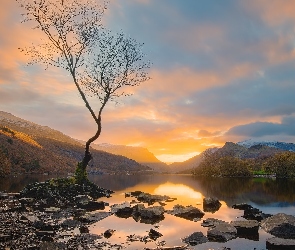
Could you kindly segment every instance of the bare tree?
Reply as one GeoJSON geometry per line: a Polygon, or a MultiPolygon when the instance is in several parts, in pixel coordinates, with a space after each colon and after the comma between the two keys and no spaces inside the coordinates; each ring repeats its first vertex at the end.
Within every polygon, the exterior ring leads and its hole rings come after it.
{"type": "Polygon", "coordinates": [[[123,95],[129,95],[123,91],[125,87],[136,86],[149,79],[147,71],[149,67],[149,62],[145,62],[145,58],[141,48],[143,44],[138,43],[133,39],[125,36],[122,33],[114,34],[103,27],[101,19],[106,7],[105,2],[98,6],[97,1],[89,0],[16,0],[24,10],[25,22],[32,21],[37,24],[36,28],[40,30],[46,35],[46,39],[44,43],[22,49],[23,52],[31,57],[30,63],[43,63],[47,66],[53,66],[63,68],[69,72],[76,87],[80,95],[97,126],[96,133],[86,142],[83,160],[79,163],[76,172],[76,179],[83,180],[87,178],[86,169],[89,162],[92,158],[90,151],[90,144],[100,136],[102,127],[101,122],[102,112],[108,102],[114,100],[123,95]],[[90,104],[90,100],[89,96],[97,97],[101,107],[94,109],[90,104]]]}

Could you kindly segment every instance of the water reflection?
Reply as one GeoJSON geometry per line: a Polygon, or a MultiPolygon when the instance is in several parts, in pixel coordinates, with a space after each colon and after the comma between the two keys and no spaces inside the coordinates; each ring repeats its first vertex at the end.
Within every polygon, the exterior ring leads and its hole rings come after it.
{"type": "MultiPolygon", "coordinates": [[[[207,211],[202,219],[213,218],[220,219],[229,222],[235,220],[242,220],[243,211],[231,209],[232,204],[246,202],[260,209],[266,213],[277,213],[281,212],[295,215],[295,182],[291,180],[251,179],[237,179],[215,178],[207,179],[181,175],[120,176],[90,176],[90,179],[98,185],[115,191],[112,197],[101,199],[111,205],[127,201],[131,202],[134,197],[125,197],[124,193],[138,190],[152,194],[165,195],[178,199],[164,206],[167,211],[177,204],[185,205],[192,205],[202,210],[203,209],[202,202],[203,197],[217,197],[221,202],[221,206],[219,210],[213,214],[207,211]]],[[[200,222],[190,221],[165,213],[165,219],[153,225],[136,222],[133,217],[125,218],[120,218],[114,215],[92,225],[90,229],[92,233],[100,234],[109,229],[113,229],[117,231],[110,239],[112,243],[124,244],[127,249],[142,249],[145,247],[156,247],[156,242],[149,242],[145,244],[141,242],[130,243],[125,241],[128,235],[134,234],[142,236],[146,236],[152,227],[164,235],[158,241],[166,240],[167,246],[182,245],[181,238],[198,231],[200,231],[207,235],[207,228],[202,227],[200,222]]],[[[218,243],[210,242],[200,245],[192,249],[205,250],[212,248],[217,249],[223,247],[228,247],[241,250],[245,249],[265,249],[265,240],[271,236],[260,229],[258,234],[252,238],[247,235],[240,235],[240,238],[235,239],[221,245],[218,243]]],[[[5,190],[11,192],[15,192],[19,191],[27,184],[37,181],[43,181],[53,176],[21,176],[14,178],[10,178],[0,179],[0,191],[5,190]]]]}

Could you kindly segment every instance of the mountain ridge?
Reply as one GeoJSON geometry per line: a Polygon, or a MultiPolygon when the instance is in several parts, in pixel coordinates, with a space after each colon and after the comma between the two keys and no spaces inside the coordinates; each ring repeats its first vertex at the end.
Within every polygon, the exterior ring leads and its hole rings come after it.
{"type": "MultiPolygon", "coordinates": [[[[74,172],[78,162],[81,161],[84,153],[84,145],[78,142],[74,139],[56,130],[22,119],[4,111],[0,111],[0,155],[3,160],[0,164],[0,175],[28,173],[65,173],[74,172]]],[[[93,149],[92,150],[93,159],[87,169],[89,173],[103,174],[126,173],[139,173],[152,170],[150,168],[125,157],[93,149]]]]}

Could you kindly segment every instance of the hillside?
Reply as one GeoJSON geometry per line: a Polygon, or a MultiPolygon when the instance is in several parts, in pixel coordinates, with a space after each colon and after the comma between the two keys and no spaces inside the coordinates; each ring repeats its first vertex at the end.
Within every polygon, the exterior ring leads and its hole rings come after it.
{"type": "Polygon", "coordinates": [[[115,145],[104,143],[102,144],[93,144],[92,147],[98,150],[100,150],[117,155],[119,155],[124,156],[130,159],[132,159],[143,165],[151,167],[153,169],[158,172],[170,172],[170,166],[164,163],[159,160],[147,149],[142,147],[138,147],[121,145],[115,145]]]}
{"type": "MultiPolygon", "coordinates": [[[[6,112],[0,111],[0,155],[1,159],[0,168],[0,175],[26,173],[65,173],[74,172],[77,162],[81,161],[84,151],[84,146],[80,143],[68,136],[56,130],[30,122],[12,115],[6,112]]],[[[120,173],[150,171],[151,169],[123,156],[115,155],[98,150],[92,149],[93,160],[91,162],[88,171],[92,173],[120,173]]]]}
{"type": "Polygon", "coordinates": [[[213,152],[217,150],[219,148],[211,148],[207,149],[198,155],[195,156],[183,162],[176,162],[169,165],[170,168],[172,173],[191,173],[192,169],[198,167],[204,158],[204,154],[205,154],[210,151],[211,152],[213,152]]]}
{"type": "MultiPolygon", "coordinates": [[[[250,176],[255,173],[260,172],[264,173],[269,172],[274,173],[273,168],[269,171],[269,166],[273,159],[280,159],[284,152],[289,151],[281,148],[272,147],[265,145],[261,144],[253,145],[247,147],[237,144],[230,142],[226,142],[224,146],[220,148],[213,152],[208,151],[204,156],[201,162],[194,170],[194,174],[198,175],[213,176],[221,176],[225,177],[236,176],[250,176]]],[[[295,162],[293,164],[295,167],[295,162]]]]}

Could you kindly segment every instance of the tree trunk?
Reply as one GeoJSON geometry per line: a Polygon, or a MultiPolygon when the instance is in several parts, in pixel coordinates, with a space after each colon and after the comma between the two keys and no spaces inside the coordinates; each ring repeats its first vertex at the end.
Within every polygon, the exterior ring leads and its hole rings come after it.
{"type": "Polygon", "coordinates": [[[90,144],[96,140],[100,135],[101,131],[101,118],[100,115],[96,121],[97,125],[97,130],[94,136],[92,137],[86,142],[85,147],[85,151],[83,159],[81,162],[79,162],[75,172],[75,177],[77,182],[84,182],[88,180],[86,169],[89,163],[92,158],[92,156],[90,152],[90,144]]]}

